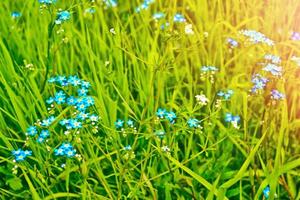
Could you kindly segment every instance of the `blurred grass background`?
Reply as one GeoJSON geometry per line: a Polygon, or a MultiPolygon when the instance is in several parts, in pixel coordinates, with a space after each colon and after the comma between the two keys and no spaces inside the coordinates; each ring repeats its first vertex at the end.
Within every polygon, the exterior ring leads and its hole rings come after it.
{"type": "MultiPolygon", "coordinates": [[[[117,8],[106,8],[100,2],[80,1],[59,1],[52,9],[52,15],[41,9],[37,0],[11,1],[0,1],[0,148],[0,191],[2,199],[77,199],[263,199],[262,192],[267,185],[271,186],[271,200],[276,192],[278,199],[300,199],[300,154],[299,137],[300,118],[299,99],[299,69],[289,60],[294,55],[300,55],[299,42],[289,40],[291,30],[299,31],[300,4],[298,0],[241,1],[235,0],[206,0],[157,1],[146,11],[135,14],[134,10],[141,2],[135,1],[119,1],[117,8]],[[53,155],[47,153],[46,148],[33,142],[29,146],[34,156],[27,162],[20,164],[18,176],[12,174],[11,169],[14,165],[10,151],[24,145],[26,128],[38,119],[43,119],[49,115],[44,101],[50,94],[50,87],[47,83],[44,93],[40,92],[47,66],[51,75],[61,74],[68,75],[77,74],[92,84],[92,93],[96,102],[96,110],[101,117],[100,131],[96,134],[86,131],[81,133],[81,142],[75,145],[84,161],[68,160],[67,169],[61,170],[53,155]],[[249,96],[252,74],[259,68],[257,64],[266,52],[282,56],[284,72],[283,79],[273,83],[286,92],[287,99],[274,106],[269,104],[262,95],[249,96]],[[153,120],[158,106],[174,110],[179,117],[177,125],[167,130],[168,138],[166,142],[172,150],[168,156],[160,150],[160,141],[152,135],[157,128],[153,120]],[[263,33],[276,42],[275,47],[257,46],[244,46],[231,51],[225,41],[228,36],[241,41],[237,32],[242,29],[253,29],[263,33]],[[211,106],[195,109],[195,95],[202,92],[213,101],[217,91],[230,87],[235,93],[230,102],[223,105],[221,111],[211,106]],[[175,13],[182,13],[193,26],[195,34],[191,36],[184,34],[184,26],[171,23],[170,29],[164,30],[152,18],[152,14],[159,11],[164,12],[170,20],[175,13]],[[71,20],[54,29],[54,37],[48,38],[48,25],[55,17],[55,11],[59,8],[72,12],[71,20]],[[137,133],[130,133],[125,137],[113,128],[117,118],[134,119],[139,125],[137,133]],[[215,83],[200,80],[200,68],[203,64],[217,66],[221,69],[215,76],[215,83]],[[228,111],[242,116],[242,127],[239,131],[224,125],[223,114],[228,111]],[[184,120],[191,116],[208,119],[203,122],[203,134],[195,133],[187,128],[184,120]],[[127,144],[134,144],[135,159],[125,159],[121,149],[127,144]],[[13,10],[21,11],[22,15],[17,21],[10,17],[13,10]],[[97,12],[91,16],[83,12],[93,4],[97,12]],[[49,39],[51,44],[51,63],[47,64],[47,49],[49,39]],[[27,68],[32,64],[32,70],[27,68]]],[[[50,146],[54,148],[65,136],[58,132],[51,136],[50,146]]]]}

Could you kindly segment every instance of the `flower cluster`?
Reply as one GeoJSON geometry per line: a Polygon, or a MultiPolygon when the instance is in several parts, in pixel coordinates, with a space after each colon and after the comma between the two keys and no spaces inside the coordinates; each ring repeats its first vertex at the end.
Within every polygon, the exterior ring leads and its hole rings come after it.
{"type": "Polygon", "coordinates": [[[298,32],[293,32],[291,36],[291,40],[298,41],[300,41],[300,33],[298,32]]]}
{"type": "Polygon", "coordinates": [[[167,111],[166,109],[158,108],[157,113],[156,111],[156,116],[161,119],[165,118],[166,119],[171,123],[174,124],[177,117],[175,113],[172,111],[167,111]]]}
{"type": "Polygon", "coordinates": [[[54,154],[57,156],[61,156],[74,157],[76,153],[76,151],[70,143],[63,143],[62,145],[55,149],[54,150],[54,154]]]}
{"type": "Polygon", "coordinates": [[[63,23],[64,22],[69,20],[71,15],[69,11],[62,11],[57,13],[57,17],[55,21],[55,25],[56,24],[58,25],[63,23]]]}
{"type": "MultiPolygon", "coordinates": [[[[114,124],[117,129],[123,129],[124,127],[125,121],[120,119],[117,119],[116,123],[115,121],[114,124]]],[[[126,122],[127,127],[132,128],[134,128],[134,121],[130,119],[126,122]]]]}
{"type": "Polygon", "coordinates": [[[38,144],[39,143],[43,143],[46,139],[50,137],[50,133],[49,130],[42,130],[37,139],[38,144]]]}
{"type": "Polygon", "coordinates": [[[19,149],[17,150],[13,150],[12,153],[13,157],[14,155],[14,159],[16,162],[23,161],[25,160],[27,156],[31,156],[32,155],[32,151],[28,150],[25,150],[19,149]]]}
{"type": "Polygon", "coordinates": [[[144,0],[141,5],[140,5],[136,8],[136,12],[142,12],[140,11],[144,10],[148,9],[151,4],[154,3],[155,0],[144,0]]]}
{"type": "Polygon", "coordinates": [[[252,79],[253,86],[251,90],[252,93],[256,93],[260,90],[264,89],[266,85],[266,84],[269,80],[268,79],[264,77],[259,74],[255,74],[252,79]]]}
{"type": "Polygon", "coordinates": [[[181,14],[180,13],[176,13],[174,16],[173,21],[176,22],[182,23],[187,21],[186,20],[185,17],[181,14]]]}
{"type": "Polygon", "coordinates": [[[270,192],[270,188],[268,185],[263,191],[264,196],[267,200],[269,198],[270,192]]]}
{"type": "Polygon", "coordinates": [[[203,66],[200,68],[201,72],[205,73],[209,73],[209,72],[213,73],[219,70],[217,67],[213,66],[203,66]]]}
{"type": "Polygon", "coordinates": [[[217,93],[217,97],[218,96],[224,99],[225,100],[229,100],[233,94],[235,92],[233,90],[229,89],[226,91],[220,91],[217,93]]]}
{"type": "Polygon", "coordinates": [[[258,43],[269,45],[267,46],[272,46],[274,45],[274,41],[273,41],[265,36],[265,35],[257,31],[253,30],[241,30],[240,33],[241,34],[247,37],[250,42],[254,44],[260,44],[258,43]]]}
{"type": "Polygon", "coordinates": [[[262,69],[265,71],[269,72],[274,76],[281,76],[282,74],[282,67],[276,65],[271,63],[269,63],[262,69]]]}
{"type": "Polygon", "coordinates": [[[197,95],[195,96],[197,103],[201,105],[201,106],[208,105],[206,104],[210,101],[209,100],[204,94],[199,94],[201,95],[197,95]]]}
{"type": "Polygon", "coordinates": [[[265,60],[269,61],[274,64],[280,64],[281,62],[281,58],[278,56],[270,54],[266,54],[264,57],[265,60]]]}
{"type": "Polygon", "coordinates": [[[271,99],[276,100],[281,100],[285,99],[285,94],[282,93],[275,89],[274,88],[271,92],[271,99]]]}

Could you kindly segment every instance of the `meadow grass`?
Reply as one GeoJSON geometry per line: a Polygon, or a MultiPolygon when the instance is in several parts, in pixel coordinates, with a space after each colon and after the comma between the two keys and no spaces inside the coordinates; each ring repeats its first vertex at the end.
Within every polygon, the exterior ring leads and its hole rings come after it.
{"type": "MultiPolygon", "coordinates": [[[[35,0],[12,1],[2,0],[0,4],[0,144],[0,199],[212,199],[266,199],[263,193],[266,187],[270,187],[269,199],[300,199],[300,152],[299,139],[300,118],[299,67],[291,60],[292,56],[300,56],[300,42],[289,39],[292,31],[299,31],[300,5],[299,0],[250,0],[174,0],[156,1],[146,10],[135,12],[141,1],[119,1],[117,7],[107,7],[99,1],[77,0],[58,1],[53,5],[44,7],[35,0]],[[32,139],[26,140],[25,130],[37,121],[47,118],[50,114],[45,100],[55,92],[55,87],[46,81],[54,75],[76,75],[92,84],[89,94],[96,100],[93,111],[101,117],[97,132],[85,127],[77,134],[65,135],[63,129],[51,128],[51,135],[47,143],[41,144],[32,139]],[[265,93],[255,94],[250,93],[252,75],[260,72],[262,59],[265,54],[274,54],[282,57],[283,77],[271,79],[265,93]],[[260,31],[275,42],[274,47],[262,44],[253,45],[246,42],[239,32],[242,28],[260,31]],[[81,159],[57,157],[52,152],[64,141],[71,141],[81,159]],[[175,124],[156,118],[157,108],[165,108],[176,113],[177,117],[175,124]],[[19,148],[30,149],[33,153],[25,161],[15,162],[11,152],[19,148]],[[53,25],[58,8],[71,12],[71,19],[59,25],[53,25]],[[171,20],[176,13],[181,13],[192,26],[194,34],[185,34],[185,23],[176,23],[171,20]],[[232,89],[234,93],[229,101],[222,101],[222,105],[216,106],[218,90],[232,89]],[[224,115],[228,112],[241,117],[239,130],[224,121],[224,115]],[[116,129],[114,122],[118,119],[133,120],[136,128],[116,129]],[[268,91],[274,87],[286,94],[285,99],[278,101],[270,100],[268,91]],[[216,66],[220,70],[207,76],[200,72],[200,66],[216,66]],[[199,118],[202,129],[190,128],[185,121],[190,118],[199,118]],[[194,97],[203,93],[209,100],[207,105],[200,106],[194,97]],[[165,12],[166,18],[159,21],[153,20],[152,15],[156,12],[165,12]],[[226,41],[230,37],[240,42],[238,47],[230,48],[226,41]],[[11,18],[12,11],[20,11],[21,17],[11,18]],[[165,132],[164,138],[157,137],[156,132],[160,130],[165,132]],[[93,6],[96,12],[92,14],[84,11],[93,6]],[[169,21],[170,26],[163,30],[159,27],[169,21]],[[132,146],[130,150],[123,150],[128,145],[132,146]]],[[[65,116],[69,108],[58,108],[59,120],[65,116]]]]}

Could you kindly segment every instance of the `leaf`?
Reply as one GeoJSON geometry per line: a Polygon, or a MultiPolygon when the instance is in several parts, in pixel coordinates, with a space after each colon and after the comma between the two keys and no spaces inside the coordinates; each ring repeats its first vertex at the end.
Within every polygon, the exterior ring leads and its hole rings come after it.
{"type": "Polygon", "coordinates": [[[14,178],[8,179],[6,182],[6,184],[8,184],[10,188],[16,191],[17,190],[19,190],[23,188],[22,180],[20,178],[16,177],[14,178]]]}

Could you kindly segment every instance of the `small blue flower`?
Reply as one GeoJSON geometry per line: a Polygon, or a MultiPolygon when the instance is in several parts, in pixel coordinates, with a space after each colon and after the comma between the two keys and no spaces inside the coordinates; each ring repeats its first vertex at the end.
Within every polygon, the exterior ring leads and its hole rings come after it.
{"type": "Polygon", "coordinates": [[[274,64],[280,64],[281,62],[281,58],[278,56],[270,54],[266,54],[264,57],[265,60],[270,61],[274,64]]]}
{"type": "Polygon", "coordinates": [[[274,41],[273,41],[268,38],[263,34],[254,30],[241,30],[240,33],[245,36],[249,38],[248,39],[251,43],[256,44],[260,44],[258,43],[269,45],[267,46],[272,46],[274,45],[274,41]]]}
{"type": "Polygon", "coordinates": [[[167,29],[170,25],[170,24],[171,23],[167,22],[165,23],[160,26],[161,30],[163,30],[167,29]]]}
{"type": "Polygon", "coordinates": [[[224,100],[229,100],[233,94],[234,92],[235,91],[228,89],[230,90],[224,91],[219,91],[217,94],[217,96],[224,98],[224,100]]]}
{"type": "Polygon", "coordinates": [[[261,90],[265,88],[266,84],[269,80],[267,78],[263,77],[259,74],[255,74],[252,79],[253,86],[251,90],[252,93],[256,93],[259,90],[261,90]]]}
{"type": "Polygon", "coordinates": [[[263,69],[263,70],[271,73],[272,75],[277,76],[281,76],[282,74],[282,67],[277,66],[271,63],[268,63],[263,69]]]}
{"type": "Polygon", "coordinates": [[[231,38],[227,38],[227,43],[229,44],[231,48],[235,48],[238,47],[238,42],[235,40],[231,38]]]}
{"type": "Polygon", "coordinates": [[[32,155],[32,151],[28,150],[25,150],[25,151],[19,148],[18,150],[13,150],[12,152],[12,156],[13,154],[14,158],[17,162],[22,161],[24,161],[25,160],[27,156],[31,156],[32,155]]]}
{"type": "Polygon", "coordinates": [[[86,88],[81,88],[77,90],[78,94],[78,96],[86,96],[88,91],[86,88]]]}
{"type": "Polygon", "coordinates": [[[119,129],[123,128],[124,124],[124,121],[120,119],[119,119],[114,123],[116,128],[119,129]]]}
{"type": "Polygon", "coordinates": [[[42,120],[41,125],[45,127],[48,127],[49,126],[54,122],[55,118],[54,116],[51,116],[46,119],[42,120]]]}
{"type": "Polygon", "coordinates": [[[57,19],[55,21],[56,24],[62,24],[64,22],[69,20],[71,15],[69,11],[62,11],[57,14],[57,19]]]}
{"type": "Polygon", "coordinates": [[[277,100],[281,100],[285,99],[285,94],[282,93],[275,89],[274,88],[271,92],[271,99],[277,100]]]}
{"type": "Polygon", "coordinates": [[[81,81],[81,85],[82,87],[87,89],[90,88],[91,84],[89,82],[85,81],[81,81]]]}
{"type": "Polygon", "coordinates": [[[35,136],[37,133],[37,127],[35,126],[31,126],[29,127],[28,127],[26,131],[26,135],[33,136],[35,136]]]}
{"type": "Polygon", "coordinates": [[[50,132],[47,130],[42,130],[39,136],[40,137],[44,138],[48,138],[50,136],[50,132]]]}
{"type": "Polygon", "coordinates": [[[66,101],[66,95],[62,90],[58,92],[57,91],[54,97],[56,103],[60,105],[61,104],[65,103],[66,101]]]}
{"type": "Polygon", "coordinates": [[[167,112],[165,109],[159,108],[158,109],[156,113],[156,115],[160,118],[164,118],[166,116],[167,112]]]}
{"type": "Polygon", "coordinates": [[[225,116],[225,120],[224,118],[225,122],[230,122],[233,123],[231,122],[239,123],[240,121],[240,117],[239,116],[235,116],[230,113],[226,113],[225,116]]]}
{"type": "Polygon", "coordinates": [[[71,106],[76,105],[77,101],[77,98],[73,97],[75,96],[71,96],[67,98],[67,104],[71,106]]]}
{"type": "Polygon", "coordinates": [[[85,13],[94,14],[96,11],[96,9],[92,7],[93,8],[89,8],[85,9],[85,13]]]}
{"type": "Polygon", "coordinates": [[[53,104],[55,102],[55,98],[51,97],[49,97],[46,101],[47,104],[53,104]]]}
{"type": "Polygon", "coordinates": [[[200,121],[194,118],[189,118],[191,119],[188,119],[187,123],[190,128],[195,128],[199,127],[199,125],[200,121]]]}
{"type": "Polygon", "coordinates": [[[48,79],[48,83],[55,83],[57,81],[57,77],[51,77],[48,79]]]}
{"type": "Polygon", "coordinates": [[[116,7],[117,5],[117,1],[115,0],[103,0],[103,1],[106,5],[108,7],[116,7]]]}
{"type": "Polygon", "coordinates": [[[84,120],[88,118],[89,118],[89,114],[87,113],[81,112],[75,117],[78,119],[83,121],[84,120]]]}
{"type": "Polygon", "coordinates": [[[44,4],[51,4],[56,3],[57,0],[39,0],[39,3],[44,4]]]}
{"type": "Polygon", "coordinates": [[[94,114],[93,114],[89,116],[89,119],[93,122],[97,122],[99,120],[99,116],[98,116],[94,114]]]}
{"type": "Polygon", "coordinates": [[[21,13],[17,11],[15,11],[11,13],[11,17],[14,19],[18,19],[17,18],[21,17],[21,13]]]}
{"type": "Polygon", "coordinates": [[[167,112],[165,117],[166,117],[167,120],[169,120],[169,122],[173,123],[171,124],[175,123],[175,119],[177,118],[176,114],[172,111],[168,112],[167,112]]]}
{"type": "Polygon", "coordinates": [[[175,21],[173,22],[185,22],[186,21],[185,17],[181,14],[180,13],[176,13],[173,20],[175,21]]]}
{"type": "Polygon", "coordinates": [[[39,143],[43,143],[45,140],[45,138],[39,136],[36,141],[39,143]]]}
{"type": "Polygon", "coordinates": [[[57,156],[65,156],[71,158],[69,157],[74,157],[76,153],[76,151],[70,143],[63,143],[60,147],[54,150],[54,154],[57,156]]]}
{"type": "Polygon", "coordinates": [[[123,150],[127,150],[128,151],[132,149],[130,145],[128,145],[124,147],[123,150]]]}
{"type": "Polygon", "coordinates": [[[141,5],[136,8],[136,12],[140,12],[140,11],[148,9],[149,7],[155,0],[144,0],[144,1],[141,5]]]}
{"type": "Polygon", "coordinates": [[[200,69],[201,71],[205,73],[210,72],[215,72],[219,70],[217,67],[213,66],[202,66],[200,69]]]}
{"type": "Polygon", "coordinates": [[[263,191],[264,196],[267,200],[269,197],[270,192],[270,188],[268,185],[263,191]]]}
{"type": "Polygon", "coordinates": [[[134,127],[134,124],[133,120],[130,119],[126,122],[127,126],[132,127],[134,127]]]}
{"type": "Polygon", "coordinates": [[[56,82],[62,86],[67,86],[68,85],[68,81],[66,77],[64,76],[57,76],[56,78],[56,82]]]}
{"type": "Polygon", "coordinates": [[[157,20],[161,19],[165,17],[165,14],[161,12],[159,12],[154,14],[153,14],[152,18],[155,20],[157,20]]]}
{"type": "Polygon", "coordinates": [[[69,121],[71,128],[72,126],[72,129],[82,128],[82,122],[81,122],[76,119],[72,119],[69,121]]]}
{"type": "Polygon", "coordinates": [[[75,87],[80,85],[81,83],[81,79],[78,78],[78,76],[69,76],[68,79],[68,83],[73,86],[75,86],[75,87]]]}

